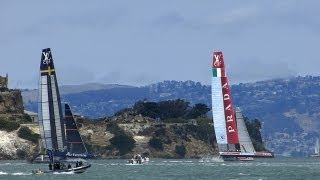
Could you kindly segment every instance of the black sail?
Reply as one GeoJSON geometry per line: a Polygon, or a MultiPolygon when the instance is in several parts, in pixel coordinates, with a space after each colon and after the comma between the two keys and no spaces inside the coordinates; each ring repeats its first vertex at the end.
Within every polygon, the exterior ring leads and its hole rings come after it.
{"type": "Polygon", "coordinates": [[[67,143],[68,153],[73,154],[83,155],[87,155],[87,150],[84,144],[80,134],[78,130],[78,128],[73,116],[72,112],[69,105],[67,104],[65,104],[65,117],[66,131],[67,143]]]}

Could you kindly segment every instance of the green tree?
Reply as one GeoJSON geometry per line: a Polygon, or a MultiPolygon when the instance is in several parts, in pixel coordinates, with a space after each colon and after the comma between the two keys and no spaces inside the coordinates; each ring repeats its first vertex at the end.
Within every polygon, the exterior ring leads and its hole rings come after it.
{"type": "Polygon", "coordinates": [[[139,101],[133,106],[133,110],[138,114],[142,114],[143,116],[147,116],[153,118],[162,118],[160,119],[176,118],[185,116],[190,108],[189,103],[181,99],[177,99],[175,100],[170,100],[158,102],[153,102],[139,101]]]}
{"type": "Polygon", "coordinates": [[[175,100],[171,100],[159,102],[159,106],[161,114],[160,118],[163,119],[172,118],[176,118],[185,116],[185,114],[187,114],[189,108],[190,103],[185,101],[181,99],[177,99],[175,100]]]}
{"type": "Polygon", "coordinates": [[[17,130],[20,126],[20,124],[14,121],[6,120],[5,118],[1,117],[0,117],[0,130],[4,130],[8,132],[15,130],[17,130]]]}
{"type": "Polygon", "coordinates": [[[18,136],[21,138],[31,141],[34,143],[38,143],[38,141],[40,137],[40,135],[35,133],[32,131],[27,127],[24,127],[24,126],[20,128],[18,132],[18,136]]]}
{"type": "Polygon", "coordinates": [[[163,144],[161,140],[161,139],[154,137],[153,137],[149,140],[149,144],[148,142],[149,146],[150,146],[155,149],[158,150],[164,151],[163,150],[163,144]]]}
{"type": "Polygon", "coordinates": [[[254,119],[253,121],[250,120],[246,117],[244,117],[246,126],[250,137],[252,141],[254,147],[256,151],[264,151],[266,150],[263,143],[261,134],[260,129],[261,131],[261,123],[258,119],[254,119]]]}
{"type": "Polygon", "coordinates": [[[210,110],[206,104],[198,103],[199,104],[195,104],[189,112],[189,115],[188,113],[187,118],[190,118],[188,119],[193,118],[202,117],[206,116],[206,115],[210,110]]]}
{"type": "Polygon", "coordinates": [[[106,128],[106,130],[111,132],[111,133],[115,135],[124,134],[125,132],[120,128],[116,122],[109,122],[111,123],[107,123],[106,128]]]}
{"type": "Polygon", "coordinates": [[[149,102],[139,101],[134,105],[133,109],[139,114],[143,114],[141,115],[146,116],[153,118],[154,118],[158,117],[160,113],[159,114],[159,110],[158,103],[154,102],[149,102]]]}
{"type": "Polygon", "coordinates": [[[135,146],[135,140],[131,137],[133,136],[126,135],[125,133],[121,133],[121,134],[116,135],[112,138],[109,140],[112,146],[118,149],[121,156],[122,155],[126,154],[131,151],[135,146]]]}
{"type": "Polygon", "coordinates": [[[176,145],[175,148],[175,153],[181,158],[183,158],[184,157],[186,153],[186,149],[184,145],[176,145]]]}
{"type": "Polygon", "coordinates": [[[23,114],[22,117],[22,122],[32,122],[32,118],[27,114],[23,114]]]}

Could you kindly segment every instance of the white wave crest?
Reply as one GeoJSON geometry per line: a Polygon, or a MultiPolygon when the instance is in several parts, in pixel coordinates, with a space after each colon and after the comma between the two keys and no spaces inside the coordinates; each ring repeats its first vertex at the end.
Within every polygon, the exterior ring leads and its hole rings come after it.
{"type": "Polygon", "coordinates": [[[17,175],[19,176],[24,175],[31,175],[33,173],[27,173],[19,172],[15,172],[17,173],[12,173],[12,175],[17,175]]]}
{"type": "Polygon", "coordinates": [[[9,173],[5,172],[0,171],[0,175],[7,175],[9,173]]]}

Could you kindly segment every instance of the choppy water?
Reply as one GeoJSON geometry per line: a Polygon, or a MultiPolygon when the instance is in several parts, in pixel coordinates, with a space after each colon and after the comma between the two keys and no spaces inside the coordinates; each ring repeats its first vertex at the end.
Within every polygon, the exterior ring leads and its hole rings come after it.
{"type": "Polygon", "coordinates": [[[86,172],[82,174],[54,174],[32,175],[31,170],[39,168],[44,170],[48,167],[44,164],[30,164],[24,161],[0,161],[0,179],[65,179],[87,179],[137,179],[141,180],[148,179],[163,179],[167,180],[182,179],[252,179],[259,179],[263,180],[268,179],[320,179],[320,158],[316,159],[308,158],[304,159],[282,158],[277,158],[273,159],[257,159],[251,162],[223,162],[216,159],[208,161],[203,161],[192,159],[175,160],[167,159],[151,160],[148,164],[140,165],[128,165],[125,160],[95,160],[89,161],[93,166],[86,172]]]}

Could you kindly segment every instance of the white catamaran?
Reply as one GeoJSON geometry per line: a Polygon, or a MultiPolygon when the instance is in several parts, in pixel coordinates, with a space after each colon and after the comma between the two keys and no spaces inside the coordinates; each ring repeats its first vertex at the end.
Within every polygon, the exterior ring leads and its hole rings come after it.
{"type": "MultiPolygon", "coordinates": [[[[38,114],[39,122],[38,120],[41,137],[42,145],[44,151],[35,159],[35,163],[37,161],[49,162],[49,171],[36,171],[33,173],[37,174],[45,172],[71,172],[80,173],[84,171],[92,165],[83,160],[77,160],[75,167],[71,166],[72,161],[69,159],[67,162],[67,151],[70,150],[69,145],[73,142],[66,141],[65,132],[65,123],[62,112],[61,103],[55,68],[54,67],[52,56],[50,48],[42,50],[40,69],[38,114]],[[69,164],[67,167],[65,163],[69,164]]],[[[74,128],[73,123],[73,119],[70,108],[67,104],[66,106],[66,118],[69,120],[66,127],[68,128],[67,131],[73,131],[77,130],[77,127],[74,128]]],[[[73,135],[73,140],[77,141],[73,143],[79,143],[77,140],[79,139],[77,135],[73,135]]]]}
{"type": "Polygon", "coordinates": [[[249,135],[241,112],[238,107],[235,114],[231,97],[230,87],[229,86],[222,52],[214,52],[213,58],[212,73],[212,109],[215,132],[217,142],[220,156],[225,160],[253,160],[253,157],[273,157],[273,154],[269,152],[255,152],[252,142],[249,135]]]}

